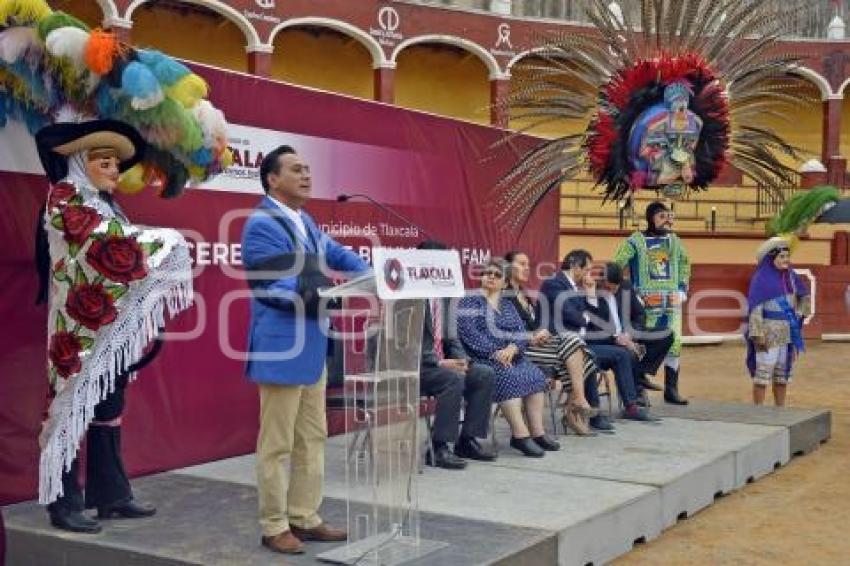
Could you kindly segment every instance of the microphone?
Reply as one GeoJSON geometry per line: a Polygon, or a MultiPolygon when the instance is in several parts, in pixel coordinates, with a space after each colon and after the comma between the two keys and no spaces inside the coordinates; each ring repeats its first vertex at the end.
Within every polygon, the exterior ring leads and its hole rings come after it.
{"type": "Polygon", "coordinates": [[[348,194],[342,193],[336,197],[337,202],[343,203],[355,199],[362,199],[366,200],[387,213],[407,224],[416,228],[427,240],[437,240],[433,236],[419,225],[408,218],[402,215],[393,209],[377,201],[368,195],[357,193],[348,194]]]}

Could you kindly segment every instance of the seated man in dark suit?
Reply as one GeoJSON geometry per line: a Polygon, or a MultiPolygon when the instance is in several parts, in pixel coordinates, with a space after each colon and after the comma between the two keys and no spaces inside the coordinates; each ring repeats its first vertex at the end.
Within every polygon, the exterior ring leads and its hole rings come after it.
{"type": "MultiPolygon", "coordinates": [[[[597,297],[595,279],[591,276],[592,256],[585,250],[574,250],[565,255],[560,272],[543,282],[541,289],[549,314],[550,332],[556,332],[566,330],[576,332],[584,339],[595,356],[600,369],[613,369],[618,390],[625,408],[623,418],[641,421],[654,421],[646,410],[638,405],[638,395],[635,385],[635,359],[630,351],[620,345],[604,343],[605,330],[601,327],[610,318],[606,303],[597,297]]],[[[598,406],[598,400],[587,399],[591,405],[598,406]]],[[[590,425],[596,428],[592,418],[590,425]]]]}
{"type": "MultiPolygon", "coordinates": [[[[425,314],[422,341],[422,355],[420,367],[420,394],[435,397],[436,405],[432,439],[434,454],[429,456],[428,464],[448,469],[462,469],[467,466],[464,458],[485,461],[495,460],[495,454],[481,446],[477,439],[486,437],[488,432],[494,370],[478,364],[471,365],[457,334],[456,317],[450,316],[450,301],[445,299],[431,299],[425,314]],[[464,399],[466,403],[463,424],[460,428],[460,414],[464,399]],[[454,443],[454,454],[449,447],[449,443],[454,443]]],[[[447,249],[439,242],[427,241],[418,245],[419,249],[447,249]]]]}
{"type": "Polygon", "coordinates": [[[600,283],[611,314],[612,333],[611,338],[615,343],[628,349],[639,357],[636,379],[639,388],[660,391],[664,389],[653,382],[646,376],[656,375],[674,341],[673,333],[668,329],[646,329],[646,313],[642,302],[629,281],[624,281],[622,268],[618,264],[611,262],[606,264],[604,277],[600,283]]]}

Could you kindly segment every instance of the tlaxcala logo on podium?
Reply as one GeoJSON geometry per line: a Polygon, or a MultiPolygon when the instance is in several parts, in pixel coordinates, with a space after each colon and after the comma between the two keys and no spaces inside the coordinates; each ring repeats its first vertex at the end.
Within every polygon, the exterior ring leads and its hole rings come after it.
{"type": "Polygon", "coordinates": [[[378,295],[384,298],[400,299],[412,298],[461,297],[465,294],[459,254],[456,250],[427,250],[375,248],[373,252],[373,263],[376,273],[378,295]]]}

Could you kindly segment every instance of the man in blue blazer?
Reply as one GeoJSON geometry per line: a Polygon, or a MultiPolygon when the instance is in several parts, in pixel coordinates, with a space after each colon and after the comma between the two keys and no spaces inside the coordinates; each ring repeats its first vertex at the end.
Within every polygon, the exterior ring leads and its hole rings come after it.
{"type": "MultiPolygon", "coordinates": [[[[651,421],[656,420],[637,404],[638,398],[635,381],[636,361],[627,349],[618,345],[601,343],[598,339],[603,333],[602,327],[609,319],[607,304],[596,297],[595,278],[591,277],[592,257],[586,250],[573,250],[566,255],[561,266],[561,271],[543,282],[541,289],[541,307],[546,309],[545,315],[549,320],[550,333],[569,331],[577,333],[583,338],[594,355],[600,369],[613,369],[619,393],[624,405],[623,418],[641,421],[651,421]]],[[[610,424],[600,415],[590,421],[592,427],[604,431],[610,429],[610,424]]],[[[588,402],[593,406],[598,406],[598,398],[588,390],[588,402]]]]}
{"type": "Polygon", "coordinates": [[[257,445],[257,475],[259,511],[263,545],[276,552],[302,554],[304,540],[327,541],[346,540],[346,532],[324,524],[317,513],[322,499],[326,431],[325,397],[328,317],[317,294],[317,287],[331,284],[326,275],[327,269],[352,274],[368,271],[368,265],[355,254],[323,233],[303,208],[311,194],[310,168],[290,146],[280,146],[265,156],[260,167],[261,182],[266,194],[247,221],[242,235],[242,256],[248,282],[253,292],[248,340],[249,359],[246,366],[246,375],[258,384],[260,401],[260,427],[257,445]]]}

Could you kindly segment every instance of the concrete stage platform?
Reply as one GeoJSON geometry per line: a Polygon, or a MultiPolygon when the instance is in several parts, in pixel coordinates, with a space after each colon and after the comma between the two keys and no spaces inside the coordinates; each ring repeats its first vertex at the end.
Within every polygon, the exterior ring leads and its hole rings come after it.
{"type": "MultiPolygon", "coordinates": [[[[781,410],[696,401],[688,407],[655,406],[654,411],[668,415],[660,425],[617,421],[618,435],[591,438],[561,437],[562,451],[531,460],[504,446],[509,438],[506,424],[499,420],[497,432],[502,448],[496,463],[473,463],[462,473],[428,468],[420,478],[422,538],[448,543],[447,547],[409,564],[441,566],[486,564],[565,565],[603,564],[629,551],[633,545],[659,536],[664,529],[712,504],[716,497],[737,489],[787,463],[793,454],[805,454],[829,437],[830,413],[826,411],[781,410]]],[[[205,565],[316,564],[315,555],[334,546],[310,544],[306,555],[282,558],[259,547],[253,456],[245,456],[135,480],[137,497],[157,503],[160,512],[153,518],[133,522],[109,521],[99,536],[66,535],[49,527],[44,511],[31,502],[5,508],[10,565],[205,565]]],[[[322,512],[328,522],[344,525],[344,438],[328,440],[326,497],[322,512]]],[[[356,494],[357,500],[366,501],[366,494],[356,494]]]]}

